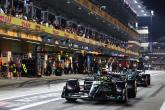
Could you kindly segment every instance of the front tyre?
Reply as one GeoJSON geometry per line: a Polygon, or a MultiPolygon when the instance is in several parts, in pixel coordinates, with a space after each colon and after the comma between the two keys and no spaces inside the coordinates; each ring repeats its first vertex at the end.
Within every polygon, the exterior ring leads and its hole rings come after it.
{"type": "Polygon", "coordinates": [[[136,91],[136,88],[134,88],[135,90],[132,91],[129,97],[130,98],[135,98],[137,93],[136,91]]]}
{"type": "Polygon", "coordinates": [[[123,89],[123,93],[121,97],[123,97],[119,100],[117,100],[117,103],[121,103],[124,104],[128,103],[128,95],[127,90],[123,89]]]}
{"type": "Polygon", "coordinates": [[[125,90],[123,96],[122,103],[128,103],[128,97],[127,90],[125,90]]]}
{"type": "Polygon", "coordinates": [[[137,88],[136,81],[134,87],[130,90],[128,92],[128,97],[131,98],[135,98],[137,93],[137,88]]]}

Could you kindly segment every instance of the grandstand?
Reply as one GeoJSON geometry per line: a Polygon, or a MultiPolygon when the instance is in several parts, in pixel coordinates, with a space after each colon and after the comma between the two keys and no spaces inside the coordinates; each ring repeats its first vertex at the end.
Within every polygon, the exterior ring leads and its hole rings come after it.
{"type": "Polygon", "coordinates": [[[102,1],[97,2],[97,0],[54,0],[52,3],[52,0],[0,0],[0,49],[1,55],[3,62],[7,62],[11,57],[24,56],[28,57],[32,57],[36,55],[36,52],[40,52],[46,61],[46,56],[51,53],[75,52],[79,51],[83,53],[88,53],[92,52],[96,54],[107,54],[111,55],[115,54],[119,55],[122,54],[132,56],[138,56],[139,54],[137,50],[131,49],[129,48],[128,43],[129,40],[136,41],[139,35],[134,28],[137,21],[137,15],[128,4],[123,0],[113,0],[104,2],[102,1]]]}

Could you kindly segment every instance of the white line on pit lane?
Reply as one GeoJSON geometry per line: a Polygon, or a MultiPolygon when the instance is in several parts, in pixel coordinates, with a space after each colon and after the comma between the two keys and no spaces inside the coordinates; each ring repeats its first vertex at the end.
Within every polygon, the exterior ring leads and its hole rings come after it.
{"type": "Polygon", "coordinates": [[[58,98],[62,95],[58,93],[50,93],[48,94],[43,94],[34,96],[30,96],[17,99],[15,99],[8,101],[8,104],[4,106],[6,107],[9,108],[15,108],[27,105],[28,104],[30,104],[36,102],[40,102],[44,100],[48,100],[56,98],[58,98]]]}
{"type": "Polygon", "coordinates": [[[63,90],[59,90],[55,91],[47,92],[35,93],[27,95],[25,94],[26,95],[14,96],[5,98],[1,98],[0,101],[13,99],[18,98],[20,98],[30,96],[43,94],[47,94],[55,92],[56,93],[57,92],[61,92],[63,90]]]}
{"type": "Polygon", "coordinates": [[[24,106],[16,108],[10,109],[11,110],[22,110],[30,108],[41,105],[51,102],[63,99],[61,98],[54,98],[54,99],[43,101],[31,104],[24,106]]]}
{"type": "Polygon", "coordinates": [[[165,72],[153,73],[147,73],[146,71],[146,74],[150,74],[151,76],[155,76],[165,74],[165,72]]]}
{"type": "Polygon", "coordinates": [[[155,76],[162,75],[162,73],[157,73],[159,74],[151,74],[151,76],[155,76]]]}
{"type": "Polygon", "coordinates": [[[161,107],[160,110],[165,110],[165,102],[164,102],[161,107]]]}

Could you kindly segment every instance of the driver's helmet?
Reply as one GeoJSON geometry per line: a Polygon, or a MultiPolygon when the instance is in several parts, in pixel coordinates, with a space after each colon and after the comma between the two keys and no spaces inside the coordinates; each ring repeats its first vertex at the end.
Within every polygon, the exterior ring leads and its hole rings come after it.
{"type": "Polygon", "coordinates": [[[101,75],[107,75],[108,73],[108,69],[106,68],[102,68],[101,73],[101,75]]]}
{"type": "Polygon", "coordinates": [[[108,80],[107,76],[101,76],[100,79],[101,80],[105,81],[108,80]]]}
{"type": "Polygon", "coordinates": [[[98,80],[101,81],[110,81],[111,78],[107,76],[101,76],[101,78],[100,76],[98,80]]]}

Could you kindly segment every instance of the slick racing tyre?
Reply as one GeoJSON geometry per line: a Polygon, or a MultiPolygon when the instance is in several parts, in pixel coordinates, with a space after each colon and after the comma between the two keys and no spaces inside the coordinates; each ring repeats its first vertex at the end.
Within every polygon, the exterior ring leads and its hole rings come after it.
{"type": "Polygon", "coordinates": [[[148,77],[146,76],[144,83],[144,87],[148,87],[148,77]]]}
{"type": "Polygon", "coordinates": [[[127,90],[124,90],[123,98],[121,102],[123,103],[127,103],[128,101],[128,97],[127,90]]]}
{"type": "Polygon", "coordinates": [[[149,86],[151,83],[151,78],[149,74],[147,75],[148,79],[147,81],[149,86]]]}
{"type": "Polygon", "coordinates": [[[137,91],[136,88],[134,88],[128,92],[128,97],[131,98],[135,98],[136,96],[137,91]]]}
{"type": "Polygon", "coordinates": [[[131,88],[128,92],[128,97],[131,98],[135,98],[137,93],[137,87],[136,80],[133,87],[134,88],[131,88]]]}
{"type": "Polygon", "coordinates": [[[127,90],[125,89],[123,89],[123,93],[121,97],[121,99],[117,100],[117,103],[122,103],[123,104],[128,103],[128,97],[127,90]]]}

